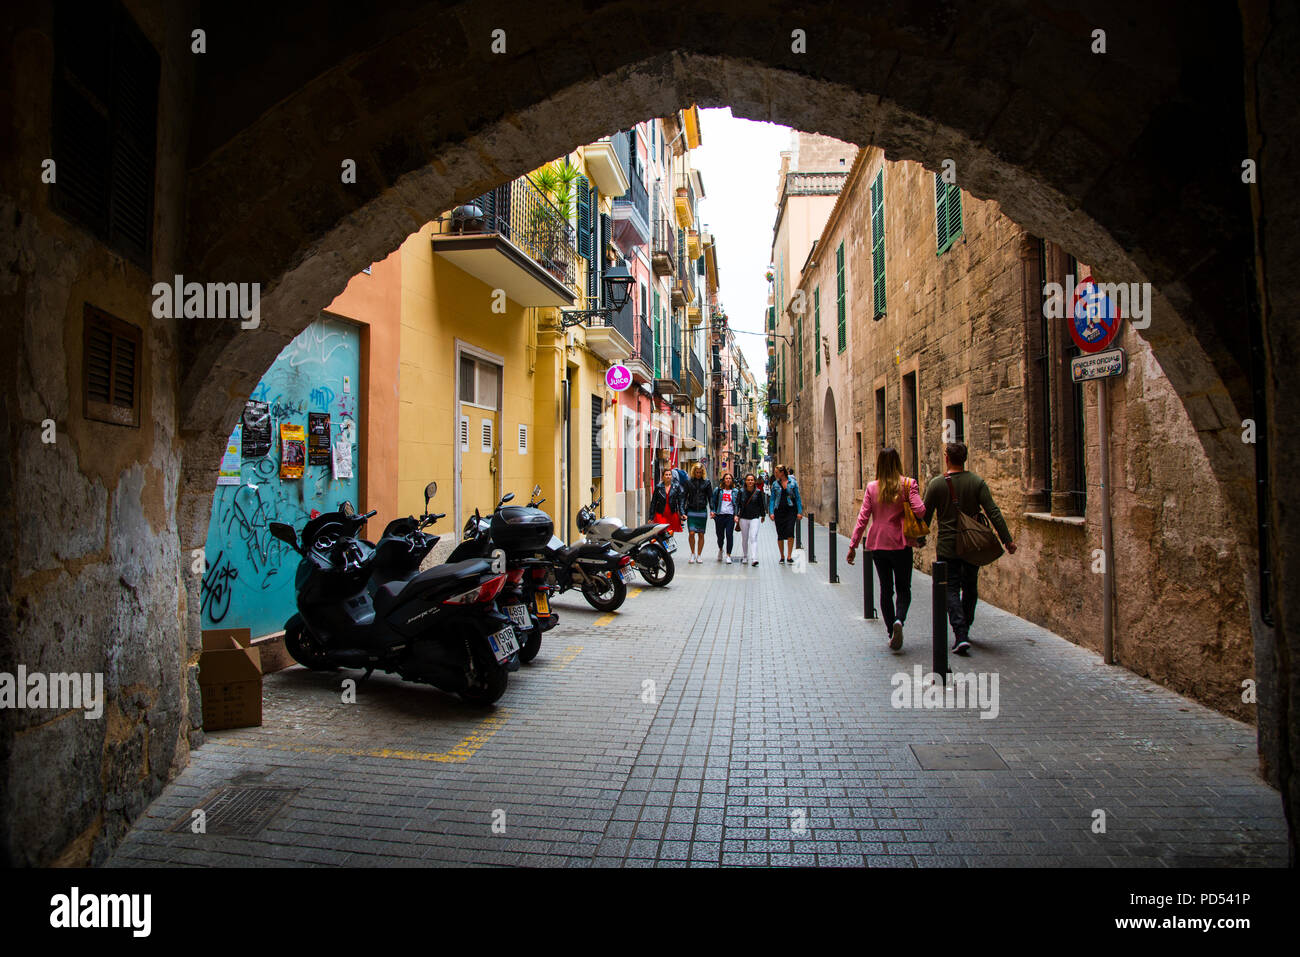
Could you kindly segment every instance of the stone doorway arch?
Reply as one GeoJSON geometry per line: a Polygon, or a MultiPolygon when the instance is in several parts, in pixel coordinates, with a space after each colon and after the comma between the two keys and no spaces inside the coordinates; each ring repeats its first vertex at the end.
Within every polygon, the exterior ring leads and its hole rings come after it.
{"type": "Polygon", "coordinates": [[[835,396],[831,389],[827,388],[823,404],[822,424],[819,436],[819,441],[823,454],[820,460],[822,465],[821,480],[821,499],[826,510],[826,521],[838,521],[839,511],[839,456],[837,412],[835,396]]]}

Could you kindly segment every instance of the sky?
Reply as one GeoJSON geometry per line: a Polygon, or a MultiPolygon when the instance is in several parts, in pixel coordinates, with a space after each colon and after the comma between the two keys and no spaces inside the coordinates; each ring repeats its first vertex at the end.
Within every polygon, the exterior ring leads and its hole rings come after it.
{"type": "MultiPolygon", "coordinates": [[[[706,196],[700,201],[701,218],[715,236],[719,277],[719,297],[733,329],[762,332],[768,289],[765,273],[770,262],[772,234],[776,210],[776,191],[781,151],[790,147],[791,128],[732,117],[730,108],[701,109],[701,146],[692,152],[692,164],[700,171],[706,196]]],[[[766,341],[760,334],[735,336],[758,383],[766,381],[766,341]]]]}

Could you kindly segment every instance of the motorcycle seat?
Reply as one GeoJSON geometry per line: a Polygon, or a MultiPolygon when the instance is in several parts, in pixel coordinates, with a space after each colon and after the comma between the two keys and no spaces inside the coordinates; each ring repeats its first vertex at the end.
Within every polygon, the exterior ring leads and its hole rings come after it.
{"type": "Polygon", "coordinates": [[[651,531],[655,527],[653,523],[649,523],[633,528],[626,527],[615,530],[612,534],[612,538],[619,541],[628,541],[644,535],[651,531]]]}
{"type": "Polygon", "coordinates": [[[409,579],[392,581],[379,586],[372,600],[377,618],[385,616],[394,608],[415,595],[424,593],[430,588],[439,585],[450,585],[455,582],[476,579],[491,571],[491,563],[482,559],[471,559],[463,561],[440,564],[409,579]]]}

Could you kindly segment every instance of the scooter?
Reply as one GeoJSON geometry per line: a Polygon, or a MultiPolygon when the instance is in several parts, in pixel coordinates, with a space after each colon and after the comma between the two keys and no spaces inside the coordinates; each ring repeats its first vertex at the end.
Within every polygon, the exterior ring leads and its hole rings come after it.
{"type": "MultiPolygon", "coordinates": [[[[558,594],[574,588],[580,589],[587,602],[598,610],[608,612],[617,610],[626,598],[626,582],[633,580],[632,556],[621,554],[608,544],[588,541],[567,545],[557,536],[552,536],[538,554],[551,566],[548,581],[558,594]]],[[[534,488],[533,499],[539,505],[540,485],[534,488]]]]}
{"type": "Polygon", "coordinates": [[[491,559],[494,568],[507,574],[506,584],[498,598],[498,604],[511,618],[520,637],[519,662],[530,663],[540,651],[542,634],[558,625],[559,616],[549,610],[549,596],[552,587],[548,583],[549,564],[535,554],[553,534],[553,521],[533,504],[525,508],[507,505],[514,499],[513,493],[508,493],[498,502],[491,517],[481,515],[477,508],[465,524],[462,540],[448,557],[450,561],[478,558],[491,559]]]}
{"type": "Polygon", "coordinates": [[[297,662],[318,671],[340,667],[365,669],[367,678],[376,669],[398,674],[406,680],[431,684],[476,704],[492,704],[500,698],[507,686],[506,660],[519,649],[512,623],[494,604],[507,578],[480,559],[441,565],[410,577],[380,584],[372,591],[368,586],[374,571],[375,546],[356,537],[361,527],[375,512],[358,515],[346,501],[334,512],[323,514],[306,523],[300,539],[291,525],[270,522],[269,531],[301,556],[295,579],[298,612],[285,623],[285,646],[297,662]]]}
{"type": "Polygon", "coordinates": [[[632,528],[627,528],[619,518],[611,516],[595,518],[601,502],[599,498],[578,511],[577,526],[588,542],[608,545],[621,554],[630,556],[646,582],[655,587],[664,587],[670,583],[676,573],[672,553],[677,547],[666,523],[651,523],[632,528]]]}

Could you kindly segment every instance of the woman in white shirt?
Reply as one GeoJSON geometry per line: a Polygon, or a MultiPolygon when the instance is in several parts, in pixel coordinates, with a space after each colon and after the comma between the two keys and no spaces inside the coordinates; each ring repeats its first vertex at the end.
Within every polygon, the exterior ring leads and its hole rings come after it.
{"type": "Polygon", "coordinates": [[[725,564],[732,564],[731,556],[736,520],[737,491],[733,475],[727,472],[722,475],[720,486],[714,490],[710,515],[714,520],[719,549],[717,561],[724,562],[724,535],[725,537],[725,564]]]}

